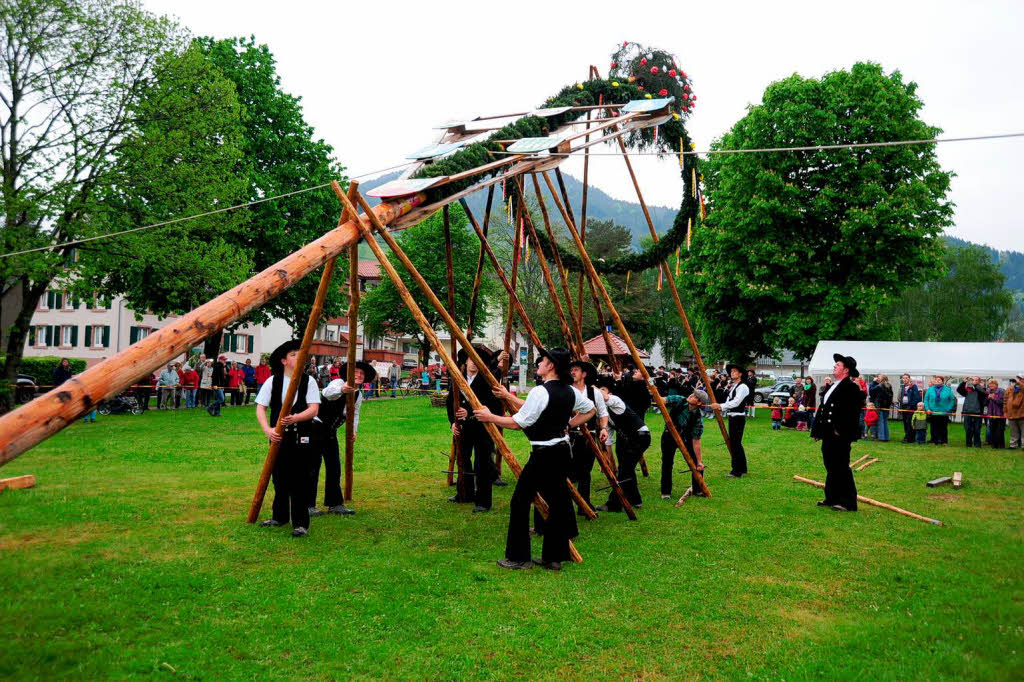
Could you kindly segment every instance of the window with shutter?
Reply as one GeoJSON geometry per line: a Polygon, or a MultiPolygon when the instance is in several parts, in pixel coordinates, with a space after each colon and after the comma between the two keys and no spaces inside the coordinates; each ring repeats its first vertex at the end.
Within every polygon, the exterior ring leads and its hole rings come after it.
{"type": "Polygon", "coordinates": [[[89,325],[85,325],[85,332],[84,345],[87,349],[93,346],[93,327],[89,325]]]}
{"type": "Polygon", "coordinates": [[[254,347],[254,335],[248,335],[247,340],[247,353],[253,353],[254,347]]]}
{"type": "Polygon", "coordinates": [[[33,326],[29,328],[28,345],[31,347],[36,345],[36,328],[33,326]]]}
{"type": "Polygon", "coordinates": [[[108,348],[110,344],[110,326],[108,325],[103,326],[102,339],[102,345],[104,348],[108,348]]]}
{"type": "Polygon", "coordinates": [[[45,328],[45,346],[53,346],[53,327],[48,324],[45,328]]]}
{"type": "Polygon", "coordinates": [[[45,309],[53,309],[54,305],[54,291],[47,291],[45,297],[45,305],[41,306],[45,309]]]}
{"type": "Polygon", "coordinates": [[[130,344],[133,344],[137,342],[139,337],[139,328],[135,326],[130,326],[130,344]]]}
{"type": "Polygon", "coordinates": [[[78,326],[77,325],[70,327],[71,332],[70,345],[73,347],[77,347],[78,343],[78,326]]]}

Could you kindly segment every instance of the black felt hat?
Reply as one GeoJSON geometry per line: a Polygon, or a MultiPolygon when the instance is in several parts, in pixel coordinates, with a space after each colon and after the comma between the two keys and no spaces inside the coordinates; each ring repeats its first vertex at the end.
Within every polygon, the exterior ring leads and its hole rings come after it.
{"type": "Polygon", "coordinates": [[[614,390],[615,383],[614,379],[608,375],[601,375],[596,378],[595,385],[598,388],[606,388],[610,390],[614,390]]]}
{"type": "MultiPolygon", "coordinates": [[[[473,344],[473,348],[479,355],[486,366],[489,366],[495,354],[482,344],[473,344]]],[[[464,365],[468,358],[468,354],[464,348],[460,348],[456,358],[456,363],[460,366],[464,365]]]]}
{"type": "Polygon", "coordinates": [[[570,354],[565,348],[554,348],[550,349],[538,348],[539,354],[537,362],[546,357],[552,362],[561,380],[571,384],[571,377],[569,373],[571,358],[570,354]]]}
{"type": "Polygon", "coordinates": [[[269,364],[273,374],[283,373],[283,366],[282,362],[288,354],[293,351],[298,351],[301,347],[301,341],[297,339],[292,339],[283,343],[272,352],[269,358],[269,364]]]}
{"type": "Polygon", "coordinates": [[[725,368],[725,374],[731,377],[731,372],[734,368],[742,374],[740,375],[745,375],[745,371],[740,365],[734,364],[727,364],[725,368]]]}
{"type": "MultiPolygon", "coordinates": [[[[371,364],[364,361],[356,361],[355,365],[357,369],[361,369],[364,373],[364,382],[373,382],[377,376],[377,372],[371,364]]],[[[339,367],[339,376],[346,379],[348,375],[348,363],[346,362],[339,367]]]]}
{"type": "Polygon", "coordinates": [[[849,371],[850,377],[855,378],[859,377],[860,373],[857,369],[857,362],[852,356],[844,356],[836,352],[833,356],[834,362],[842,362],[849,371]]]}
{"type": "Polygon", "coordinates": [[[587,385],[593,385],[598,375],[596,367],[590,362],[582,360],[577,360],[572,362],[569,365],[570,370],[575,367],[580,368],[585,373],[584,383],[587,385]]]}

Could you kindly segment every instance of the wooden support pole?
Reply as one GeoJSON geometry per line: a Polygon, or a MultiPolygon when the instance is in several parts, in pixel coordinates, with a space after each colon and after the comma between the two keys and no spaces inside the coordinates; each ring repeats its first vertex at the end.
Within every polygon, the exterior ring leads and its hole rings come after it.
{"type": "MultiPolygon", "coordinates": [[[[437,350],[448,368],[451,375],[474,409],[482,407],[465,378],[459,372],[454,360],[440,342],[436,334],[395,269],[374,239],[369,227],[359,218],[356,224],[396,288],[418,325],[437,350]]],[[[356,198],[372,225],[407,268],[411,265],[404,253],[372,211],[360,194],[356,198]]],[[[517,478],[523,469],[505,442],[502,434],[493,423],[487,422],[484,426],[501,455],[517,478]]],[[[450,318],[445,320],[451,331],[459,336],[469,357],[478,367],[479,371],[492,387],[498,385],[475,349],[463,335],[460,328],[450,318]]],[[[423,291],[442,317],[446,317],[447,313],[428,284],[423,291]]],[[[348,209],[354,213],[355,209],[338,185],[332,184],[336,195],[348,209]]],[[[548,506],[538,494],[534,500],[538,510],[546,517],[548,513],[548,506]]],[[[413,267],[409,272],[421,287],[427,284],[413,267]]],[[[570,550],[573,561],[582,562],[582,558],[570,541],[570,550]]]]}
{"type": "MultiPolygon", "coordinates": [[[[354,385],[356,354],[356,337],[358,326],[358,312],[360,301],[358,270],[358,238],[349,245],[349,259],[350,263],[349,282],[350,299],[348,312],[349,330],[349,343],[347,351],[347,362],[346,383],[350,386],[354,385]]],[[[343,501],[351,501],[353,490],[353,481],[354,447],[355,437],[353,416],[355,411],[355,393],[349,393],[345,397],[347,404],[346,408],[348,417],[346,421],[345,432],[344,486],[343,501]]],[[[357,195],[358,182],[352,182],[349,189],[349,197],[352,198],[357,195]]]]}
{"type": "Polygon", "coordinates": [[[544,171],[545,181],[570,231],[584,266],[601,295],[624,341],[629,348],[637,368],[641,372],[646,385],[666,424],[666,429],[672,437],[687,463],[702,492],[710,498],[710,493],[692,455],[685,445],[671,417],[664,400],[655,388],[634,344],[606,289],[597,274],[592,262],[583,245],[575,226],[556,195],[549,175],[544,171]]]}
{"type": "MultiPolygon", "coordinates": [[[[713,413],[719,426],[724,441],[731,456],[733,451],[727,428],[716,398],[708,383],[708,374],[679,294],[667,257],[660,265],[668,284],[699,370],[701,374],[701,380],[709,390],[707,392],[713,408],[713,413]]],[[[653,240],[656,244],[659,239],[630,160],[626,146],[622,139],[618,136],[617,140],[633,184],[653,240]]]]}
{"type": "Polygon", "coordinates": [[[8,489],[12,490],[17,489],[24,489],[34,487],[36,484],[36,477],[32,474],[0,479],[0,491],[8,489]]]}
{"type": "Polygon", "coordinates": [[[536,250],[536,256],[541,267],[542,274],[554,307],[562,335],[569,345],[575,350],[575,354],[579,356],[579,350],[566,320],[564,310],[561,304],[560,298],[549,269],[532,220],[525,203],[525,198],[521,178],[517,176],[514,180],[517,197],[523,215],[523,219],[536,250]]]}
{"type": "MultiPolygon", "coordinates": [[[[130,386],[143,374],[180,355],[209,336],[274,298],[345,249],[359,232],[354,221],[348,221],[258,274],[134,344],[125,350],[94,366],[20,408],[0,417],[0,465],[5,464],[43,440],[65,428],[104,400],[112,398],[130,386]]],[[[426,194],[420,193],[395,202],[381,204],[374,208],[374,214],[386,225],[425,202],[426,194]]]]}
{"type": "MultiPolygon", "coordinates": [[[[447,300],[449,314],[454,321],[456,315],[451,231],[450,226],[450,212],[449,205],[445,205],[442,210],[443,231],[445,244],[446,276],[447,300]]],[[[448,470],[450,472],[454,470],[458,472],[456,498],[461,502],[468,502],[468,477],[466,476],[464,460],[462,455],[460,435],[452,433],[451,453],[448,470]]],[[[452,394],[453,404],[453,411],[459,409],[460,397],[458,386],[449,374],[449,390],[452,394]]],[[[457,348],[455,336],[450,337],[450,352],[453,358],[457,358],[457,348]]],[[[449,486],[453,474],[449,473],[449,486]]]]}
{"type": "MultiPolygon", "coordinates": [[[[304,373],[311,343],[320,323],[323,312],[323,304],[329,290],[337,259],[336,255],[326,261],[313,305],[311,309],[299,351],[290,378],[289,384],[282,401],[281,408],[274,430],[278,436],[282,435],[285,427],[283,421],[291,412],[297,391],[304,373]]],[[[247,517],[247,523],[255,523],[259,516],[273,469],[279,452],[281,440],[271,442],[261,471],[247,517]]],[[[342,223],[355,217],[355,212],[348,214],[344,210],[338,223],[342,223]]],[[[350,194],[357,194],[358,183],[352,183],[349,188],[350,194]]],[[[276,372],[276,368],[271,369],[276,372]]]]}
{"type": "MultiPolygon", "coordinates": [[[[585,145],[582,184],[581,216],[579,228],[582,243],[586,244],[586,232],[589,179],[589,145],[590,137],[589,132],[584,139],[585,145]]],[[[585,274],[581,271],[578,278],[577,305],[580,315],[581,326],[579,332],[582,339],[582,324],[584,316],[584,306],[583,302],[585,274]]],[[[587,111],[586,118],[586,130],[589,131],[591,126],[591,111],[587,111]]]]}
{"type": "Polygon", "coordinates": [[[484,263],[486,253],[484,245],[487,236],[494,192],[494,187],[492,184],[488,189],[483,225],[483,234],[484,240],[482,241],[479,249],[467,324],[467,338],[472,340],[477,307],[484,263]]]}
{"type": "MultiPolygon", "coordinates": [[[[568,312],[569,319],[572,323],[570,330],[571,334],[570,339],[576,348],[576,354],[581,357],[585,354],[581,329],[581,323],[575,312],[567,274],[563,266],[560,254],[557,248],[557,243],[551,225],[546,205],[535,172],[531,176],[547,237],[552,245],[552,259],[559,274],[559,279],[565,300],[565,308],[568,312]]],[[[541,250],[538,242],[537,249],[541,250]]]]}
{"type": "MultiPolygon", "coordinates": [[[[920,520],[934,525],[943,526],[941,521],[920,515],[873,499],[858,495],[857,498],[860,502],[892,511],[908,517],[920,520]]],[[[825,487],[825,483],[795,475],[794,480],[821,488],[825,487]]]]}
{"type": "MultiPolygon", "coordinates": [[[[585,426],[580,429],[585,436],[588,446],[592,450],[601,469],[620,502],[628,518],[634,521],[638,519],[635,509],[629,501],[618,479],[616,471],[609,454],[604,451],[603,444],[598,444],[585,426]]],[[[590,476],[589,470],[585,475],[590,476]]]]}

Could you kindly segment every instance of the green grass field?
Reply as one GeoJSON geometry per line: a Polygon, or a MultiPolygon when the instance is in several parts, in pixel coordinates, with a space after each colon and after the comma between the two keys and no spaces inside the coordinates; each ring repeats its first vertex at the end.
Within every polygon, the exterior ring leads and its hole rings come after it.
{"type": "MultiPolygon", "coordinates": [[[[494,678],[933,679],[1022,679],[1024,642],[1022,452],[861,442],[853,455],[873,454],[882,460],[856,476],[860,493],[946,522],[941,528],[865,505],[856,515],[816,508],[821,491],[792,481],[793,473],[824,480],[819,451],[804,432],[772,432],[763,413],[748,426],[749,478],[727,480],[727,454],[712,422],[704,433],[707,479],[714,498],[691,500],[677,510],[658,491],[660,417],[648,415],[656,443],[647,453],[653,475],[640,483],[646,501],[637,523],[612,513],[582,525],[577,545],[585,560],[556,574],[541,570],[505,572],[494,565],[502,555],[511,487],[496,489],[494,511],[480,516],[447,502],[443,478],[448,440],[445,415],[422,398],[367,403],[356,451],[354,517],[314,518],[309,538],[296,540],[284,529],[262,529],[243,522],[265,451],[251,408],[231,408],[217,421],[200,411],[100,418],[99,424],[76,424],[2,469],[1,475],[36,474],[37,488],[0,493],[1,679],[180,677],[194,679],[494,678]],[[927,489],[925,481],[962,470],[966,487],[927,489]]],[[[521,433],[509,437],[522,462],[528,453],[521,433]]],[[[951,440],[963,444],[962,426],[951,426],[951,440]]],[[[676,495],[685,487],[689,475],[676,474],[676,495]]]]}

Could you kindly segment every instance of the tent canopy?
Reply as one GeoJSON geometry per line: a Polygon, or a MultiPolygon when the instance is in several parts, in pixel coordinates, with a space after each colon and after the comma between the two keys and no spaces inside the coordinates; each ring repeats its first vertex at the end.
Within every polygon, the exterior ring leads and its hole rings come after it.
{"type": "Polygon", "coordinates": [[[831,375],[834,364],[833,354],[838,353],[855,358],[861,375],[884,373],[892,378],[907,373],[913,376],[943,375],[960,377],[977,375],[983,378],[1008,378],[1024,371],[1024,343],[911,342],[822,340],[818,343],[809,365],[811,375],[831,375]]]}

